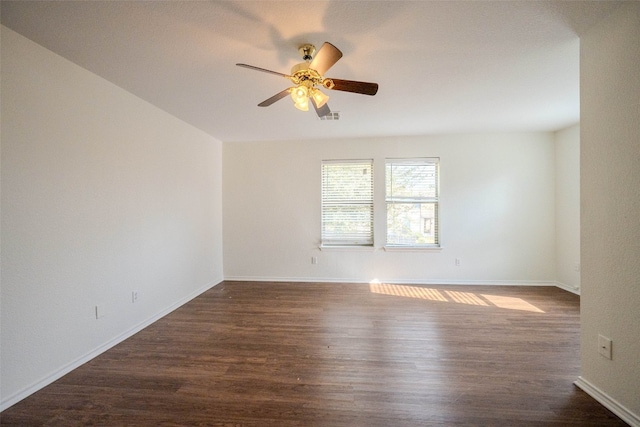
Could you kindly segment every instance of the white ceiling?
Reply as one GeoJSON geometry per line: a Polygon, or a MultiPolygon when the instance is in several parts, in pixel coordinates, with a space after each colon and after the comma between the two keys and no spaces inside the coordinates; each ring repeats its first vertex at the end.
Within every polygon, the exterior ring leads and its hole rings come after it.
{"type": "Polygon", "coordinates": [[[223,141],[244,141],[355,137],[496,131],[527,131],[556,130],[579,121],[579,35],[617,7],[619,3],[599,1],[513,1],[292,1],[1,1],[2,24],[223,141]],[[288,74],[292,65],[302,61],[297,50],[302,43],[314,43],[318,48],[327,40],[341,49],[345,56],[324,76],[380,83],[378,94],[373,97],[329,90],[331,110],[340,112],[340,121],[320,121],[313,111],[299,112],[288,97],[267,108],[257,108],[257,104],[291,85],[281,77],[236,67],[235,63],[245,63],[288,74]]]}

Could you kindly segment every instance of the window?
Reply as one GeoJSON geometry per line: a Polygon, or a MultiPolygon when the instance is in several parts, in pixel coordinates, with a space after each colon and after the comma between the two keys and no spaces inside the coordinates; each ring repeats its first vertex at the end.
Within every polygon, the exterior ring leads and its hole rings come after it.
{"type": "Polygon", "coordinates": [[[341,161],[322,161],[322,246],[373,246],[373,160],[343,160],[341,161]]]}
{"type": "Polygon", "coordinates": [[[386,159],[386,168],[387,246],[422,247],[439,247],[438,224],[438,170],[439,158],[416,158],[414,159],[386,159]]]}

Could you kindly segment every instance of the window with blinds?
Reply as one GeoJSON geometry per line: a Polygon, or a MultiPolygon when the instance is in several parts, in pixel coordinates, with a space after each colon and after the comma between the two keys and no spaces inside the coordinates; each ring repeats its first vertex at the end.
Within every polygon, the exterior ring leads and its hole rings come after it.
{"type": "Polygon", "coordinates": [[[343,160],[339,161],[322,161],[322,246],[328,246],[373,246],[373,160],[343,160]]]}
{"type": "Polygon", "coordinates": [[[439,158],[415,158],[413,159],[387,159],[385,166],[387,220],[386,246],[414,247],[439,247],[438,218],[439,174],[439,158]]]}

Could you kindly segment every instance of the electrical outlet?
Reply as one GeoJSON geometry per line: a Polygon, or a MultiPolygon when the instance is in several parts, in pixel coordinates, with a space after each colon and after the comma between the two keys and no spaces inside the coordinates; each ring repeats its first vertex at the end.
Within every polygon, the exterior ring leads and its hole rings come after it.
{"type": "Polygon", "coordinates": [[[134,290],[133,292],[132,290],[132,303],[133,303],[137,302],[138,298],[138,291],[134,290]]]}
{"type": "Polygon", "coordinates": [[[311,259],[311,263],[313,264],[317,264],[318,261],[316,256],[313,256],[311,259]]]}
{"type": "Polygon", "coordinates": [[[611,360],[612,358],[612,340],[602,335],[598,335],[598,350],[599,354],[606,358],[611,360]]]}
{"type": "Polygon", "coordinates": [[[574,262],[574,271],[576,272],[580,272],[580,263],[576,262],[575,264],[574,262]]]}
{"type": "Polygon", "coordinates": [[[96,305],[95,308],[95,313],[96,319],[100,319],[100,318],[104,317],[105,311],[103,306],[100,306],[96,305]]]}
{"type": "Polygon", "coordinates": [[[459,266],[457,267],[461,266],[461,262],[460,258],[456,258],[455,261],[455,266],[459,266]]]}

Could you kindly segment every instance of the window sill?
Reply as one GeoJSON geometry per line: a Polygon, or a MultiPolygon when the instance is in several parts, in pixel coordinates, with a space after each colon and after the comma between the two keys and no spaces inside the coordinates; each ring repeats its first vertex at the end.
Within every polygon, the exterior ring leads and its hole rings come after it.
{"type": "Polygon", "coordinates": [[[443,248],[440,246],[395,246],[389,245],[391,246],[384,246],[383,249],[390,252],[399,252],[403,251],[412,252],[440,252],[443,248]]]}
{"type": "Polygon", "coordinates": [[[327,250],[332,251],[375,251],[376,248],[373,246],[348,245],[319,245],[318,247],[322,252],[327,250]]]}

